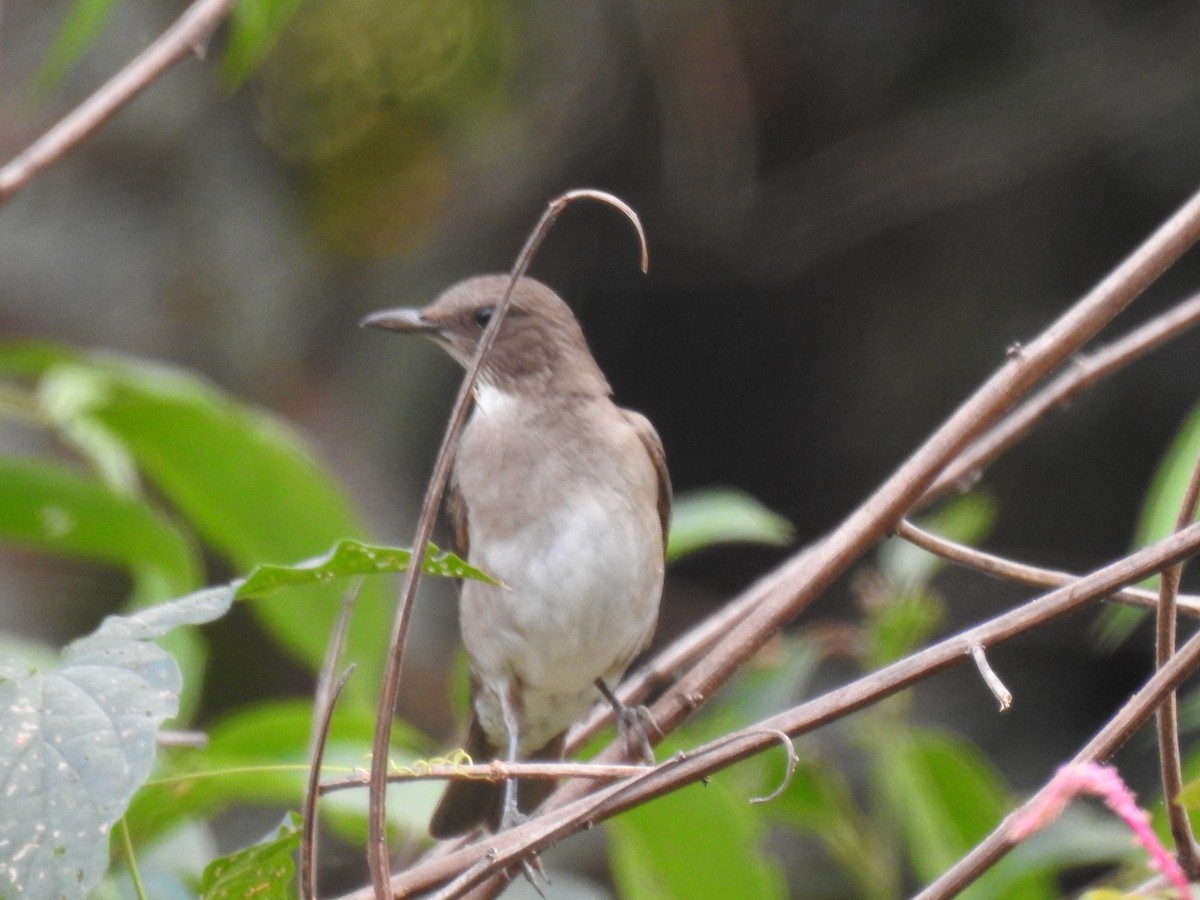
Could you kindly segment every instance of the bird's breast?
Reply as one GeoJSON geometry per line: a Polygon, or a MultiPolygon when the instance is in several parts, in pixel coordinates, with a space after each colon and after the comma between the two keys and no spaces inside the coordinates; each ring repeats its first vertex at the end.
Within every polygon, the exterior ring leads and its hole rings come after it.
{"type": "MultiPolygon", "coordinates": [[[[654,467],[614,406],[612,418],[575,416],[548,423],[544,413],[494,399],[477,409],[464,435],[456,464],[455,483],[466,507],[471,561],[502,582],[501,588],[466,581],[462,590],[461,620],[464,643],[482,685],[519,681],[539,721],[526,723],[533,739],[548,739],[577,718],[593,700],[595,678],[616,679],[652,635],[663,578],[663,552],[654,467]]],[[[495,740],[494,703],[481,696],[476,704],[485,728],[495,740]]]]}

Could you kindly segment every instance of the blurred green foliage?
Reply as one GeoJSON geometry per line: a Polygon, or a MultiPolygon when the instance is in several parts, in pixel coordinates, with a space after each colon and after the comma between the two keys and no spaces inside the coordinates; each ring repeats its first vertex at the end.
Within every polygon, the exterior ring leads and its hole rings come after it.
{"type": "MultiPolygon", "coordinates": [[[[1191,411],[1167,449],[1154,474],[1140,513],[1133,542],[1135,547],[1143,547],[1169,536],[1174,530],[1188,482],[1200,456],[1200,405],[1191,411]]],[[[1113,605],[1105,610],[1099,624],[1098,640],[1103,648],[1110,650],[1119,646],[1145,617],[1146,612],[1133,607],[1113,605]]],[[[1145,580],[1142,586],[1157,591],[1158,577],[1145,580]]]]}
{"type": "MultiPolygon", "coordinates": [[[[181,370],[111,354],[85,352],[41,342],[0,346],[0,419],[8,428],[26,431],[37,456],[0,458],[0,538],[40,553],[84,559],[129,573],[132,605],[164,610],[163,601],[194,591],[209,579],[201,563],[201,545],[249,576],[225,589],[231,597],[249,597],[267,632],[315,673],[323,660],[347,577],[405,570],[410,552],[367,545],[352,539],[365,533],[344,492],[293,430],[269,413],[246,407],[202,379],[181,370]]],[[[204,840],[193,826],[240,804],[297,806],[303,793],[312,731],[312,703],[283,700],[234,710],[213,728],[206,747],[161,753],[154,779],[135,793],[123,822],[138,853],[168,840],[204,840]]],[[[358,691],[339,705],[326,758],[327,771],[351,773],[368,758],[374,730],[372,699],[391,628],[386,588],[379,579],[365,579],[353,615],[343,657],[359,666],[358,691]]],[[[681,504],[678,521],[687,545],[674,544],[676,556],[724,540],[779,542],[788,535],[787,525],[747,496],[723,491],[694,495],[681,504]]],[[[257,851],[220,860],[203,875],[209,891],[225,890],[231,879],[259,879],[292,839],[290,832],[257,851]]],[[[203,686],[203,647],[196,633],[176,628],[164,640],[179,661],[187,696],[177,722],[184,725],[203,686]]],[[[362,790],[340,792],[322,803],[323,815],[347,840],[365,841],[366,793],[362,790]]],[[[392,804],[393,825],[406,831],[422,832],[439,788],[422,783],[406,790],[406,804],[392,804]]],[[[431,546],[425,572],[446,577],[488,577],[460,560],[431,546]]],[[[394,737],[395,760],[407,764],[432,747],[429,740],[398,722],[394,737]]],[[[155,883],[185,887],[187,873],[168,869],[149,871],[155,883]]]]}
{"type": "MultiPolygon", "coordinates": [[[[331,579],[407,564],[408,552],[350,542],[364,531],[343,492],[294,432],[274,416],[247,408],[192,374],[154,364],[41,343],[0,347],[0,416],[43,437],[47,450],[40,458],[0,458],[0,537],[42,552],[81,557],[129,571],[134,602],[151,604],[196,588],[205,580],[198,549],[203,544],[243,572],[259,568],[242,587],[247,593],[279,593],[251,603],[269,633],[315,671],[323,656],[343,588],[331,579]]],[[[790,871],[775,848],[799,842],[824,858],[832,896],[900,897],[914,881],[927,881],[974,846],[1012,803],[996,770],[965,739],[912,723],[906,694],[856,715],[836,737],[803,740],[798,768],[778,798],[756,807],[746,801],[772,793],[785,778],[778,754],[765,754],[716,777],[709,788],[690,787],[612,822],[612,873],[624,896],[787,895],[790,871]]],[[[901,658],[928,641],[942,620],[942,602],[931,586],[943,563],[892,540],[880,548],[877,568],[859,574],[862,620],[836,641],[819,627],[782,637],[664,748],[684,750],[802,701],[831,652],[848,656],[865,672],[901,658]]],[[[282,700],[235,710],[213,728],[207,748],[162,753],[154,779],[135,794],[125,821],[139,853],[174,836],[197,835],[193,825],[240,804],[297,806],[303,789],[313,716],[309,702],[282,700]]],[[[788,524],[743,494],[713,490],[681,499],[671,546],[673,557],[728,539],[781,543],[791,537],[788,524]]],[[[1071,864],[1121,858],[1125,851],[1060,838],[1033,863],[1016,854],[989,872],[968,894],[978,898],[1055,896],[1055,874],[1071,864]]],[[[334,719],[327,770],[350,772],[367,758],[374,727],[369,699],[378,675],[367,674],[334,719]]],[[[346,657],[376,673],[384,654],[390,612],[380,580],[367,578],[353,621],[346,657]]],[[[965,496],[932,515],[931,526],[959,540],[979,540],[995,513],[986,498],[965,496]]],[[[345,790],[322,802],[323,816],[347,841],[365,840],[365,792],[345,790]]],[[[435,784],[407,786],[404,804],[392,804],[393,827],[420,834],[438,792],[435,784]]],[[[398,761],[410,762],[433,747],[428,739],[400,725],[394,746],[398,761]]],[[[258,856],[224,859],[226,876],[262,877],[258,856]]],[[[425,565],[440,575],[468,575],[461,560],[434,552],[425,565]]],[[[194,692],[204,683],[198,654],[182,654],[185,681],[194,692]]],[[[154,870],[152,876],[186,884],[186,873],[154,870]]],[[[292,840],[285,835],[264,847],[268,856],[292,840]]]]}

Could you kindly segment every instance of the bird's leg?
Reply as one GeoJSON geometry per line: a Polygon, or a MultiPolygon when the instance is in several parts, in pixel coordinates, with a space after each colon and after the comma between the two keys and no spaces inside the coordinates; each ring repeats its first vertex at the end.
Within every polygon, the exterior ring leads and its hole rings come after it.
{"type": "MultiPolygon", "coordinates": [[[[507,762],[519,762],[520,728],[507,684],[499,694],[502,716],[507,735],[507,762]]],[[[500,826],[501,832],[525,820],[518,807],[518,779],[509,777],[504,785],[502,816],[500,826]]]]}
{"type": "MultiPolygon", "coordinates": [[[[501,705],[501,712],[507,736],[507,758],[509,762],[519,762],[520,734],[520,727],[509,689],[507,685],[499,694],[501,705]]],[[[525,822],[527,818],[519,809],[518,800],[519,780],[510,776],[505,782],[500,832],[525,822]]],[[[521,858],[520,864],[523,875],[540,896],[544,896],[541,880],[550,881],[546,878],[539,856],[521,858]]]]}
{"type": "Polygon", "coordinates": [[[656,760],[649,736],[652,731],[661,737],[661,732],[648,708],[642,705],[629,706],[620,701],[602,678],[597,678],[594,683],[600,692],[613,708],[616,718],[619,736],[625,741],[627,750],[632,757],[640,750],[643,761],[648,765],[656,765],[656,760]]]}

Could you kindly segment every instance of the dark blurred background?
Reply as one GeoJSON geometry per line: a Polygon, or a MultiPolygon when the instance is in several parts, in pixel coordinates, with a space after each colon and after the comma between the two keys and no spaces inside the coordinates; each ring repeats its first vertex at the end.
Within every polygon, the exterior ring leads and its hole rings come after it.
{"type": "MultiPolygon", "coordinates": [[[[614,212],[589,204],[567,211],[531,268],[572,302],[621,403],[648,413],[663,437],[677,489],[735,485],[789,517],[802,544],[833,528],[990,371],[1099,279],[1200,185],[1200,6],[1190,0],[980,0],[506,2],[475,0],[308,0],[251,82],[234,92],[214,71],[223,42],[168,74],[90,141],[0,210],[0,327],[6,337],[43,337],[181,363],[296,423],[356,497],[382,540],[406,543],[459,372],[438,350],[356,328],[368,310],[425,303],[458,278],[507,268],[548,199],[566,189],[587,185],[615,192],[641,212],[651,246],[650,274],[638,274],[634,236],[614,212]]],[[[990,549],[1051,566],[1085,570],[1126,551],[1153,468],[1197,395],[1200,337],[1189,335],[1133,367],[1042,428],[983,478],[1000,507],[990,549]]],[[[1149,656],[1142,637],[1106,659],[1089,642],[1090,613],[1015,642],[992,660],[1017,696],[1013,711],[1001,718],[971,672],[944,674],[919,693],[921,715],[969,728],[1020,789],[1036,783],[1085,739],[1144,676],[1149,656]]],[[[183,4],[123,0],[99,40],[62,85],[39,93],[33,79],[70,4],[59,0],[0,5],[0,151],[8,159],[160,32],[183,4]]],[[[0,625],[64,639],[96,619],[93,572],[25,571],[0,597],[0,625]]],[[[729,596],[782,558],[779,551],[716,549],[678,566],[670,581],[663,636],[729,596]]],[[[286,664],[236,643],[255,640],[250,622],[217,631],[231,686],[267,692],[291,683],[286,664]]],[[[955,573],[942,582],[954,627],[994,613],[1027,594],[955,573]]],[[[456,639],[449,596],[423,600],[413,665],[442,665],[456,639]]],[[[1193,253],[1119,320],[1117,333],[1195,289],[1200,273],[1193,253]]],[[[436,693],[408,711],[450,741],[452,720],[436,693]]],[[[847,590],[838,589],[810,610],[808,621],[856,615],[847,590]]]]}

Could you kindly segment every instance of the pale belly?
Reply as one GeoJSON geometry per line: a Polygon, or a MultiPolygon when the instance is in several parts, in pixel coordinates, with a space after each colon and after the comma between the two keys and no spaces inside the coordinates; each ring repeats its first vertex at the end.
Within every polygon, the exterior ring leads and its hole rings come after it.
{"type": "Polygon", "coordinates": [[[521,755],[536,750],[583,715],[600,696],[593,684],[598,677],[614,684],[653,633],[663,578],[661,533],[635,523],[621,504],[600,496],[543,511],[530,525],[501,540],[484,540],[472,547],[471,561],[503,582],[507,590],[466,581],[462,592],[461,620],[464,642],[481,686],[474,705],[484,729],[496,747],[505,748],[508,739],[498,694],[499,690],[519,690],[518,714],[521,755]],[[519,548],[537,547],[533,555],[519,548]]]}

